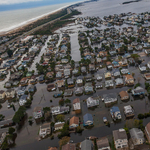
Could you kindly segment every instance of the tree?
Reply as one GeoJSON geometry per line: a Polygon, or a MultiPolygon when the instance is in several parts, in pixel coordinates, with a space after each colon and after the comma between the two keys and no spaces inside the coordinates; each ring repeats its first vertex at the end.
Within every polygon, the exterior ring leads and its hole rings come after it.
{"type": "Polygon", "coordinates": [[[59,105],[63,106],[64,104],[64,100],[62,99],[60,100],[59,101],[59,105]]]}
{"type": "Polygon", "coordinates": [[[8,133],[12,135],[15,131],[15,128],[11,127],[10,127],[8,131],[8,133]]]}
{"type": "Polygon", "coordinates": [[[60,114],[61,115],[57,115],[56,118],[57,121],[63,122],[65,118],[65,116],[60,114]]]}
{"type": "Polygon", "coordinates": [[[4,115],[0,114],[0,121],[1,121],[6,117],[4,115]]]}
{"type": "Polygon", "coordinates": [[[63,102],[67,103],[71,103],[71,100],[67,99],[63,102]]]}
{"type": "Polygon", "coordinates": [[[59,141],[59,146],[61,147],[66,144],[70,141],[70,137],[64,136],[66,137],[64,137],[60,140],[59,141]]]}
{"type": "Polygon", "coordinates": [[[46,112],[50,111],[50,107],[44,107],[43,110],[45,114],[46,112]]]}
{"type": "Polygon", "coordinates": [[[26,111],[26,108],[24,106],[20,106],[18,110],[13,117],[13,119],[12,119],[14,123],[15,123],[19,124],[21,120],[22,120],[25,115],[26,111]]]}
{"type": "Polygon", "coordinates": [[[11,50],[7,50],[7,53],[10,58],[13,54],[13,51],[11,50]]]}

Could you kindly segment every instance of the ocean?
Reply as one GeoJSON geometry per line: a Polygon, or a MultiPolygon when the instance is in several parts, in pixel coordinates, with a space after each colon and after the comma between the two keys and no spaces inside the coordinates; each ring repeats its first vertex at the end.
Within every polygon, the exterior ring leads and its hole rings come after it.
{"type": "Polygon", "coordinates": [[[72,4],[79,2],[78,0],[65,0],[62,2],[61,0],[57,0],[54,4],[53,0],[50,4],[50,2],[46,0],[47,1],[30,2],[19,4],[4,5],[0,5],[0,32],[8,31],[15,28],[25,24],[29,22],[39,18],[47,14],[49,14],[61,9],[72,4]]]}

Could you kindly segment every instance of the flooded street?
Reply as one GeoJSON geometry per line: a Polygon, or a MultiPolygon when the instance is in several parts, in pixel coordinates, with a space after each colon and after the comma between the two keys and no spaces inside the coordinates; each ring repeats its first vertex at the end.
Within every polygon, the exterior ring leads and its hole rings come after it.
{"type": "Polygon", "coordinates": [[[79,49],[80,47],[78,41],[78,33],[73,33],[75,34],[70,34],[71,40],[71,53],[72,59],[76,62],[80,61],[81,59],[81,57],[79,49]]]}

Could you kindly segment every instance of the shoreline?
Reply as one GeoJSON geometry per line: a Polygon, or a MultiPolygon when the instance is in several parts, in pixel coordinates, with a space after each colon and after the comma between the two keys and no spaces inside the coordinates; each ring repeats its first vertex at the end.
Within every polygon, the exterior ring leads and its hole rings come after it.
{"type": "Polygon", "coordinates": [[[74,5],[76,5],[80,3],[84,3],[86,1],[77,1],[79,2],[75,2],[71,4],[66,5],[62,7],[50,12],[39,16],[35,18],[33,18],[29,20],[25,21],[14,27],[9,27],[13,29],[9,29],[6,31],[0,31],[0,36],[8,35],[14,33],[19,30],[20,30],[29,25],[36,22],[37,21],[44,19],[50,16],[51,15],[57,14],[59,12],[70,7],[74,5]]]}

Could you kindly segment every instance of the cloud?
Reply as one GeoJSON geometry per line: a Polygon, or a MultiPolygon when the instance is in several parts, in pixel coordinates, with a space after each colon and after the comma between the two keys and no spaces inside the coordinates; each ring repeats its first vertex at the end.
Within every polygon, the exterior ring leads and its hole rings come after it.
{"type": "Polygon", "coordinates": [[[14,4],[23,3],[30,2],[41,1],[43,0],[0,0],[0,5],[5,5],[14,4]]]}

